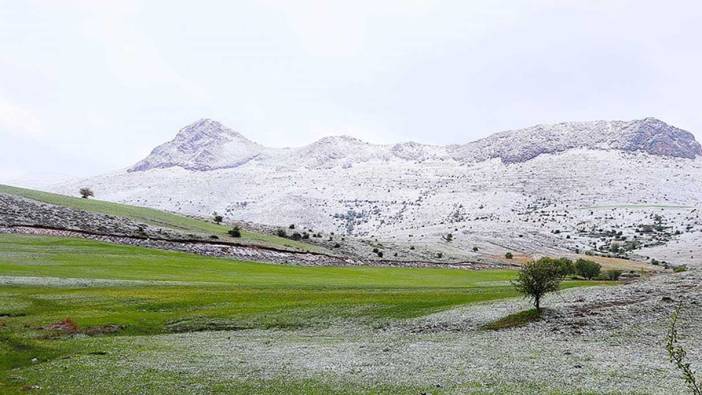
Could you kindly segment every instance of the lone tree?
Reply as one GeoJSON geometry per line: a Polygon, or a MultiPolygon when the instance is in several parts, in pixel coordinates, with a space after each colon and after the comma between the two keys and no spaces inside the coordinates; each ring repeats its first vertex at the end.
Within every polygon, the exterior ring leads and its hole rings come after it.
{"type": "Polygon", "coordinates": [[[545,294],[559,290],[561,278],[558,267],[551,262],[547,261],[532,261],[524,264],[518,274],[517,279],[512,282],[513,286],[526,297],[532,299],[537,312],[540,313],[540,301],[545,294]]]}
{"type": "Polygon", "coordinates": [[[84,187],[82,188],[80,188],[79,192],[82,198],[87,199],[90,197],[94,197],[94,193],[93,192],[90,188],[84,187]]]}
{"type": "Polygon", "coordinates": [[[218,214],[216,213],[218,212],[214,212],[213,215],[213,221],[217,224],[221,224],[223,221],[223,216],[218,214]]]}
{"type": "Polygon", "coordinates": [[[508,259],[513,259],[513,253],[509,252],[508,252],[505,254],[505,258],[508,259]]]}

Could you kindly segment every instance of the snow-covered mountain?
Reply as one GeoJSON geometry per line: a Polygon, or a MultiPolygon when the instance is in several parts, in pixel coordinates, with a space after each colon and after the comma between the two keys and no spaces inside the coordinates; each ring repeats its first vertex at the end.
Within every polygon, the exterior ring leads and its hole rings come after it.
{"type": "Polygon", "coordinates": [[[500,256],[507,250],[527,253],[626,248],[640,254],[671,260],[678,259],[666,246],[682,242],[689,256],[702,249],[702,226],[697,213],[702,199],[702,147],[690,133],[653,118],[631,121],[567,122],[504,132],[464,145],[434,146],[410,142],[392,145],[373,145],[348,136],[328,137],[300,148],[267,148],[212,120],[201,120],[182,129],[173,140],[156,148],[149,156],[127,170],[57,187],[58,192],[73,194],[79,186],[91,186],[99,198],[200,215],[221,212],[228,218],[274,225],[296,224],[319,230],[370,237],[386,243],[414,244],[442,243],[446,257],[478,254],[500,256]],[[453,232],[455,241],[447,244],[440,236],[453,232]]]}
{"type": "Polygon", "coordinates": [[[693,159],[702,154],[702,149],[692,134],[653,118],[628,122],[616,121],[572,122],[549,125],[539,125],[525,129],[502,132],[480,140],[462,145],[432,146],[411,142],[392,145],[373,145],[349,136],[338,136],[326,137],[306,146],[295,149],[278,149],[268,148],[251,141],[240,134],[213,120],[202,119],[180,130],[175,139],[158,147],[146,158],[130,168],[130,172],[162,168],[181,167],[185,169],[201,171],[239,167],[251,161],[283,163],[297,167],[301,165],[310,168],[322,167],[349,166],[359,162],[401,160],[415,161],[438,160],[454,160],[460,162],[478,162],[499,157],[504,163],[524,162],[545,153],[557,153],[576,148],[587,148],[597,150],[617,150],[693,159]]]}

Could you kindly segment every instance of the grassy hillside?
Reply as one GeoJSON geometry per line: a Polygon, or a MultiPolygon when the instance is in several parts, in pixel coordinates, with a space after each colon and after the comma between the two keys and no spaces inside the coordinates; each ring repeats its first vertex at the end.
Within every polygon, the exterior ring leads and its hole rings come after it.
{"type": "MultiPolygon", "coordinates": [[[[17,367],[26,369],[29,376],[41,377],[41,365],[32,365],[32,357],[42,362],[62,357],[78,358],[96,350],[97,343],[100,352],[113,353],[109,339],[113,333],[123,336],[148,336],[162,333],[213,330],[324,327],[340,321],[350,324],[382,326],[394,320],[420,316],[461,304],[512,297],[516,295],[509,283],[515,272],[502,270],[470,271],[449,269],[304,267],[244,262],[78,239],[15,235],[0,235],[0,386],[0,392],[11,392],[29,383],[17,378],[17,367]],[[78,327],[68,332],[45,328],[68,318],[78,327]],[[72,332],[90,336],[71,337],[72,332]]],[[[67,382],[80,376],[80,372],[70,372],[62,378],[67,382]]],[[[567,282],[566,287],[586,285],[582,282],[567,282]]],[[[53,389],[63,388],[61,383],[52,382],[53,389]]]]}
{"type": "MultiPolygon", "coordinates": [[[[40,191],[3,185],[0,185],[0,193],[11,194],[51,204],[98,213],[127,218],[151,225],[174,229],[183,232],[204,235],[216,235],[225,239],[229,238],[227,232],[230,228],[226,226],[217,224],[203,220],[154,209],[90,199],[85,199],[40,191]]],[[[319,247],[309,244],[271,235],[243,230],[241,238],[231,240],[241,242],[281,248],[290,248],[303,251],[312,251],[323,252],[319,247]]]]}

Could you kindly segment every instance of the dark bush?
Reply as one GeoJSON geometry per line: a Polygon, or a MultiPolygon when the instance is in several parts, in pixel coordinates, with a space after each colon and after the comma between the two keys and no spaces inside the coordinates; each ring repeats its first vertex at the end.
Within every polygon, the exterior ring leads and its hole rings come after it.
{"type": "Polygon", "coordinates": [[[239,227],[238,226],[234,226],[231,230],[228,231],[228,233],[231,237],[240,238],[241,236],[241,231],[239,227]]]}

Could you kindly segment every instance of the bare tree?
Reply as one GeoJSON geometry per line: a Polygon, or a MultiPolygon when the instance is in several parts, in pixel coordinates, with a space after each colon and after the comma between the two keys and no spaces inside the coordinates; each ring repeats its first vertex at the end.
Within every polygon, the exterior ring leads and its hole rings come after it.
{"type": "Polygon", "coordinates": [[[94,193],[93,192],[90,188],[84,187],[82,188],[80,188],[79,192],[82,198],[87,199],[90,197],[94,197],[94,193]]]}

